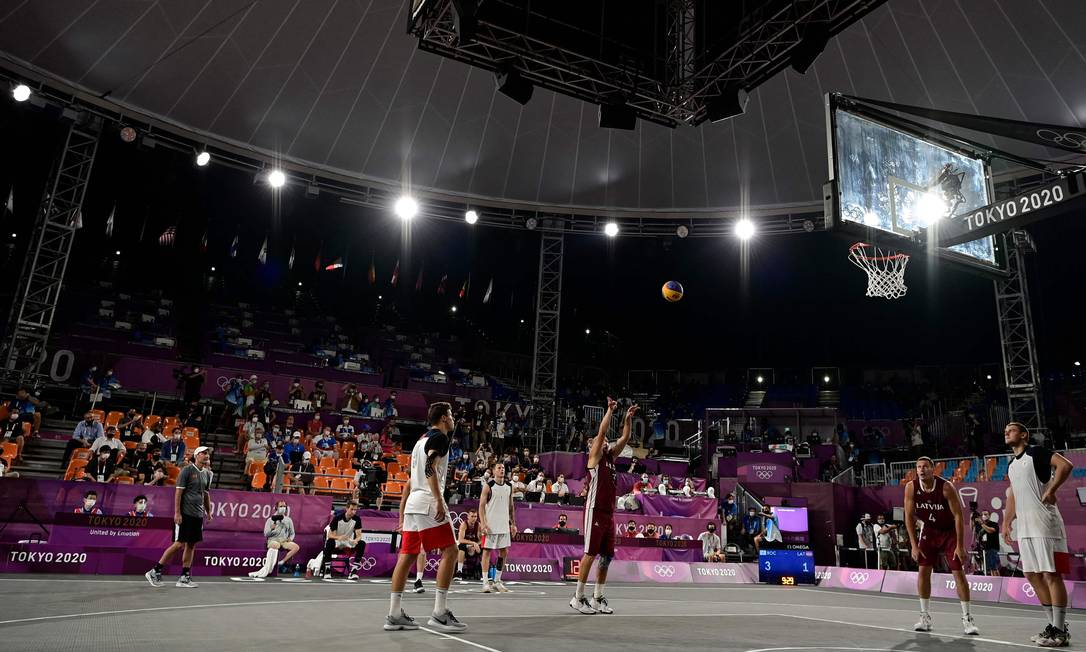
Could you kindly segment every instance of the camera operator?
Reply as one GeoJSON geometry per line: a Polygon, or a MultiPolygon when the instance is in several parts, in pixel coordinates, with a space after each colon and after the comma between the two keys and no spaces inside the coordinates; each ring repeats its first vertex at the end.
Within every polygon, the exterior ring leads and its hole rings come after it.
{"type": "Polygon", "coordinates": [[[206,373],[202,368],[197,365],[193,365],[190,370],[185,367],[173,370],[173,374],[182,390],[185,404],[189,404],[199,401],[202,386],[206,379],[206,373]]]}
{"type": "Polygon", "coordinates": [[[895,540],[899,525],[888,523],[884,514],[878,514],[876,522],[873,528],[878,554],[879,568],[883,570],[898,570],[895,540]]]}
{"type": "Polygon", "coordinates": [[[986,510],[979,514],[973,513],[976,540],[983,555],[983,566],[985,574],[992,576],[1000,576],[1000,556],[999,528],[997,523],[991,519],[991,514],[986,510]]]}

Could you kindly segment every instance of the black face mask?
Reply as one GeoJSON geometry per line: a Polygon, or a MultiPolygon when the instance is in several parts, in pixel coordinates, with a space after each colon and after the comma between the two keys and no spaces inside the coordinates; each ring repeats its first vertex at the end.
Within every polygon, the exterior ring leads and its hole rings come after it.
{"type": "Polygon", "coordinates": [[[634,526],[628,526],[627,530],[630,531],[635,531],[636,529],[636,527],[634,526]]]}
{"type": "Polygon", "coordinates": [[[564,520],[560,520],[559,523],[560,526],[563,527],[565,526],[567,522],[564,520]]]}
{"type": "Polygon", "coordinates": [[[712,533],[715,532],[715,527],[709,527],[708,530],[708,532],[712,533]]]}

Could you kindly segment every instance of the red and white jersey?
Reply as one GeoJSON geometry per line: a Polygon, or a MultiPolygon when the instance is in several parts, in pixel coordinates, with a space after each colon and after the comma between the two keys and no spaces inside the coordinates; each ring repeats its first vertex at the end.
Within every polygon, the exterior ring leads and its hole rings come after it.
{"type": "Polygon", "coordinates": [[[586,508],[602,513],[613,513],[616,505],[616,473],[614,461],[609,445],[605,445],[599,462],[596,467],[587,469],[589,477],[586,501],[586,508]]]}
{"type": "Polygon", "coordinates": [[[447,436],[438,429],[430,429],[413,447],[411,455],[409,486],[409,492],[404,511],[405,514],[424,514],[433,515],[436,511],[436,502],[427,477],[427,467],[428,459],[433,451],[432,473],[436,476],[439,491],[443,493],[447,476],[449,440],[447,436]]]}

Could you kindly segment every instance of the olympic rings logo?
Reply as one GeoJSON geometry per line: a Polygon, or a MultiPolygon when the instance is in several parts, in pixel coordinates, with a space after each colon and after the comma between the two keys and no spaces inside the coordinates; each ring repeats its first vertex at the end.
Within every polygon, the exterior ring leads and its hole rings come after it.
{"type": "Polygon", "coordinates": [[[662,565],[658,564],[653,566],[653,570],[655,574],[661,577],[673,577],[675,574],[675,570],[674,566],[670,565],[662,565]]]}
{"type": "Polygon", "coordinates": [[[866,572],[851,572],[849,575],[849,581],[854,584],[862,584],[867,582],[870,578],[870,574],[866,572]]]}
{"type": "Polygon", "coordinates": [[[1048,129],[1039,129],[1036,133],[1037,137],[1043,140],[1058,145],[1084,150],[1086,150],[1086,134],[1078,132],[1066,132],[1062,134],[1048,129]]]}
{"type": "Polygon", "coordinates": [[[760,479],[767,480],[773,477],[773,471],[767,470],[762,471],[756,471],[756,477],[760,479]]]}
{"type": "Polygon", "coordinates": [[[425,567],[427,571],[436,571],[440,564],[440,559],[434,559],[428,558],[425,567]]]}
{"type": "Polygon", "coordinates": [[[224,376],[219,376],[216,380],[216,384],[221,390],[225,392],[228,388],[231,382],[231,378],[224,376]]]}
{"type": "Polygon", "coordinates": [[[1035,597],[1036,593],[1034,588],[1029,582],[1023,585],[1022,591],[1025,595],[1030,598],[1035,597]]]}
{"type": "Polygon", "coordinates": [[[376,558],[370,557],[364,557],[361,562],[361,568],[366,571],[372,570],[377,564],[376,558]]]}
{"type": "Polygon", "coordinates": [[[449,512],[449,517],[453,526],[457,529],[463,520],[465,522],[468,512],[449,512]]]}

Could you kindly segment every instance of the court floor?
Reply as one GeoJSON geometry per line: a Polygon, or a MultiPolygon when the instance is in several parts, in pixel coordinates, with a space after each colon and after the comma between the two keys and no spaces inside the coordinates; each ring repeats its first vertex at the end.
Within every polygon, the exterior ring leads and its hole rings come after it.
{"type": "MultiPolygon", "coordinates": [[[[554,583],[511,584],[512,594],[480,594],[478,583],[454,584],[448,605],[470,629],[454,636],[426,630],[425,620],[432,608],[433,582],[427,580],[425,595],[405,594],[404,607],[424,628],[413,632],[384,632],[381,628],[388,606],[388,580],[240,582],[229,578],[200,578],[198,589],[176,589],[171,582],[156,590],[139,577],[21,576],[0,576],[0,591],[5,597],[0,622],[0,640],[5,650],[133,650],[243,650],[316,652],[326,650],[486,650],[492,652],[625,651],[656,648],[735,652],[938,651],[1000,651],[1033,646],[1028,637],[1043,628],[1039,608],[975,604],[973,610],[981,636],[962,636],[957,602],[932,600],[936,631],[925,635],[910,630],[917,617],[916,599],[805,587],[612,585],[606,590],[615,615],[580,615],[567,605],[573,586],[554,583]]],[[[1069,616],[1073,631],[1086,635],[1086,615],[1079,610],[1069,616]]]]}

